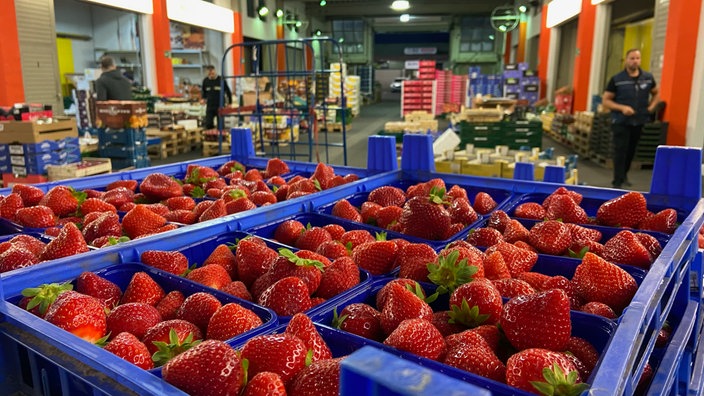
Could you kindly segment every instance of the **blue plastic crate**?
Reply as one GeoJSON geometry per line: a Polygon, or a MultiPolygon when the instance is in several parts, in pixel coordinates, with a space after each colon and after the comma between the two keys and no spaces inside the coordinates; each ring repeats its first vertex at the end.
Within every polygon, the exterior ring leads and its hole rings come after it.
{"type": "Polygon", "coordinates": [[[139,143],[143,144],[147,142],[146,129],[142,128],[129,128],[117,130],[106,128],[97,128],[97,135],[100,146],[111,144],[123,145],[127,146],[134,145],[139,143]]]}
{"type": "Polygon", "coordinates": [[[111,158],[111,162],[113,170],[119,170],[132,167],[137,168],[148,168],[151,164],[150,158],[147,156],[142,156],[135,158],[125,158],[127,159],[119,158],[111,158]]]}
{"type": "MultiPolygon", "coordinates": [[[[699,396],[704,394],[704,343],[698,341],[697,347],[692,354],[692,377],[688,389],[688,396],[699,396]]],[[[702,337],[704,337],[704,330],[695,336],[701,341],[702,337]]]]}
{"type": "Polygon", "coordinates": [[[147,156],[147,147],[146,143],[143,142],[139,143],[126,145],[109,143],[99,145],[98,154],[101,157],[106,157],[118,159],[138,159],[147,156]]]}
{"type": "Polygon", "coordinates": [[[9,144],[8,151],[13,155],[19,155],[39,153],[43,153],[79,147],[79,139],[76,137],[68,137],[60,140],[46,140],[36,143],[14,144],[9,144]]]}

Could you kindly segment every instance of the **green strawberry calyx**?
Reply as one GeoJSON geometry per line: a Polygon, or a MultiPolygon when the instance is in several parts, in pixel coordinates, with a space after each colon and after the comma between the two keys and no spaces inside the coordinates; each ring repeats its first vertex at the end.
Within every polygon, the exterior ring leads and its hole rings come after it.
{"type": "Polygon", "coordinates": [[[438,204],[448,204],[449,202],[445,199],[445,195],[446,191],[445,188],[432,187],[429,194],[429,200],[431,203],[438,204]]]}
{"type": "Polygon", "coordinates": [[[319,260],[307,259],[296,256],[291,250],[284,248],[279,248],[279,254],[287,259],[296,265],[302,267],[314,267],[323,272],[325,265],[319,260]]]}
{"type": "Polygon", "coordinates": [[[231,198],[235,199],[246,198],[247,196],[246,192],[241,189],[238,188],[236,189],[231,190],[227,193],[231,198]]]}
{"type": "Polygon", "coordinates": [[[568,253],[569,257],[576,258],[584,258],[584,256],[588,251],[589,253],[589,248],[588,246],[584,246],[578,251],[580,252],[575,252],[571,249],[568,249],[568,253]]]}
{"type": "Polygon", "coordinates": [[[154,341],[153,344],[159,349],[153,354],[152,359],[157,367],[161,366],[165,364],[174,357],[183,352],[198,345],[202,340],[193,340],[193,333],[191,333],[181,342],[175,329],[171,328],[169,332],[169,343],[161,341],[154,341]]]}
{"type": "Polygon", "coordinates": [[[333,327],[339,330],[343,322],[347,319],[348,315],[345,315],[339,316],[337,312],[337,307],[335,307],[333,311],[333,315],[332,326],[333,327]]]}
{"type": "Polygon", "coordinates": [[[375,240],[378,241],[387,241],[387,233],[382,231],[383,232],[379,232],[375,233],[375,240]]]}
{"type": "Polygon", "coordinates": [[[589,385],[584,383],[576,383],[578,375],[578,371],[571,371],[569,374],[565,375],[564,371],[557,363],[553,363],[552,368],[546,366],[542,371],[545,382],[537,381],[530,381],[531,385],[542,395],[569,396],[576,396],[581,394],[589,388],[589,385]]]}
{"type": "Polygon", "coordinates": [[[468,265],[466,257],[458,262],[459,255],[459,251],[455,250],[445,256],[439,256],[436,263],[428,263],[427,266],[429,273],[428,277],[430,281],[439,286],[437,290],[439,294],[450,293],[460,286],[473,280],[473,276],[479,271],[475,265],[468,265]]]}
{"type": "Polygon", "coordinates": [[[26,310],[30,311],[31,310],[38,306],[40,315],[45,315],[47,310],[60,294],[73,289],[73,285],[68,282],[59,284],[59,283],[44,284],[38,287],[24,289],[21,293],[24,297],[30,298],[26,310]]]}
{"type": "Polygon", "coordinates": [[[249,364],[249,360],[247,359],[243,359],[241,360],[241,364],[243,371],[242,387],[246,386],[249,381],[248,374],[249,364]]]}
{"type": "Polygon", "coordinates": [[[201,198],[205,197],[206,193],[204,189],[203,188],[199,186],[196,186],[191,190],[190,195],[191,197],[196,198],[201,198]]]}
{"type": "Polygon", "coordinates": [[[449,315],[450,316],[449,323],[456,324],[462,324],[470,328],[476,327],[484,323],[488,319],[490,315],[486,314],[480,314],[478,306],[469,307],[469,304],[464,297],[462,300],[461,306],[451,305],[449,315]]]}

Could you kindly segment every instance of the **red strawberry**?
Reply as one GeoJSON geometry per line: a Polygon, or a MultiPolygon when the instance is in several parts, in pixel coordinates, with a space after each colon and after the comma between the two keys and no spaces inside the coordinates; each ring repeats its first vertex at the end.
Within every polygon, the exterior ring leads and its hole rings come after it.
{"type": "Polygon", "coordinates": [[[22,247],[17,246],[15,247],[11,247],[0,255],[0,273],[6,272],[36,264],[40,261],[37,256],[28,250],[22,247]]]}
{"type": "Polygon", "coordinates": [[[134,192],[124,187],[117,187],[108,191],[103,195],[102,200],[112,205],[122,211],[124,211],[122,207],[127,204],[133,202],[134,196],[134,192]]]}
{"type": "Polygon", "coordinates": [[[368,230],[352,230],[350,231],[346,231],[339,239],[340,243],[349,248],[353,250],[357,247],[365,243],[377,241],[368,230]]]}
{"type": "Polygon", "coordinates": [[[404,246],[398,249],[398,253],[394,267],[399,267],[399,277],[411,279],[421,282],[429,282],[428,275],[429,275],[428,264],[433,263],[437,260],[437,255],[434,250],[428,244],[412,243],[404,246]]]}
{"type": "Polygon", "coordinates": [[[585,384],[578,384],[582,381],[576,368],[569,358],[562,353],[539,348],[530,348],[515,354],[508,359],[506,366],[506,383],[510,386],[533,393],[542,393],[542,389],[564,389],[565,394],[580,394],[589,387],[585,384]],[[552,375],[544,374],[545,369],[552,371],[552,375]],[[575,378],[568,378],[572,371],[576,374],[575,378]]]}
{"type": "Polygon", "coordinates": [[[438,330],[430,321],[420,318],[413,318],[402,321],[390,335],[385,339],[384,344],[391,346],[397,349],[415,354],[429,359],[436,360],[445,352],[445,342],[442,335],[438,330]]]}
{"type": "Polygon", "coordinates": [[[187,224],[192,224],[196,223],[197,219],[195,213],[189,210],[175,210],[166,214],[164,217],[167,221],[176,223],[187,224]]]}
{"type": "MultiPolygon", "coordinates": [[[[262,180],[264,179],[264,175],[257,169],[250,169],[245,173],[244,178],[244,180],[249,181],[255,181],[262,180]]],[[[273,160],[277,160],[279,159],[275,159],[273,160]]]]}
{"type": "Polygon", "coordinates": [[[570,230],[573,240],[590,240],[598,242],[601,241],[602,235],[601,231],[597,229],[584,227],[576,224],[568,223],[567,226],[570,230]]]}
{"type": "Polygon", "coordinates": [[[279,225],[276,229],[274,233],[274,238],[281,243],[286,245],[293,246],[301,234],[305,231],[305,227],[300,221],[296,220],[286,220],[279,225]]]}
{"type": "Polygon", "coordinates": [[[586,252],[591,252],[598,256],[603,256],[604,247],[601,243],[590,240],[574,240],[568,251],[569,257],[582,258],[586,252]]]}
{"type": "Polygon", "coordinates": [[[205,260],[202,265],[205,266],[211,264],[215,264],[225,268],[232,279],[237,279],[237,261],[232,249],[235,245],[219,244],[205,260]]]}
{"type": "Polygon", "coordinates": [[[174,319],[160,322],[148,330],[142,341],[153,355],[158,351],[159,355],[153,356],[156,365],[161,366],[176,355],[192,347],[195,343],[203,338],[201,333],[197,326],[189,322],[182,320],[174,319]]]}
{"type": "Polygon", "coordinates": [[[312,351],[312,362],[332,358],[332,353],[329,347],[318,332],[310,318],[302,313],[297,313],[292,317],[287,326],[285,332],[293,335],[301,339],[304,343],[308,351],[312,351]]]}
{"type": "Polygon", "coordinates": [[[609,261],[617,263],[631,265],[646,269],[649,269],[653,259],[647,248],[642,244],[637,236],[633,232],[626,230],[622,230],[607,241],[604,245],[603,258],[609,261]]]}
{"type": "Polygon", "coordinates": [[[573,283],[563,276],[558,275],[552,277],[544,282],[542,286],[542,290],[559,289],[563,290],[567,295],[570,301],[571,309],[578,310],[582,305],[582,301],[580,297],[576,287],[573,283]]]}
{"type": "Polygon", "coordinates": [[[120,303],[125,304],[133,302],[140,302],[155,306],[165,295],[164,291],[146,272],[136,272],[133,276],[124,292],[120,303]]]}
{"type": "Polygon", "coordinates": [[[57,225],[56,218],[52,210],[48,207],[40,205],[22,208],[16,210],[14,220],[19,224],[26,227],[35,228],[45,228],[57,225]]]}
{"type": "Polygon", "coordinates": [[[331,236],[333,240],[339,240],[346,231],[345,228],[338,224],[328,224],[322,227],[331,235],[331,236]]]}
{"type": "Polygon", "coordinates": [[[46,314],[45,319],[49,322],[89,342],[94,343],[106,335],[106,320],[105,307],[101,301],[93,297],[72,291],[67,291],[60,294],[49,308],[46,314]]]}
{"type": "Polygon", "coordinates": [[[570,338],[564,352],[568,352],[578,358],[583,364],[586,371],[580,371],[581,378],[588,378],[591,372],[597,364],[599,357],[599,353],[589,341],[579,337],[570,337],[570,338]]]}
{"type": "Polygon", "coordinates": [[[502,235],[503,235],[503,239],[507,242],[512,243],[519,241],[528,241],[530,233],[529,230],[524,227],[522,223],[515,219],[511,219],[506,225],[502,235]]]}
{"type": "Polygon", "coordinates": [[[232,280],[226,269],[219,265],[215,264],[209,264],[195,269],[189,273],[186,277],[188,279],[201,284],[218,290],[232,282],[232,280]]]}
{"type": "Polygon", "coordinates": [[[580,311],[604,317],[608,319],[616,319],[617,317],[612,308],[605,304],[600,302],[593,301],[585,304],[579,309],[580,311]]]}
{"type": "Polygon", "coordinates": [[[205,292],[197,292],[189,296],[188,296],[176,312],[176,318],[190,322],[198,326],[202,333],[205,334],[211,317],[222,305],[220,301],[213,295],[205,292]]]}
{"type": "Polygon", "coordinates": [[[572,244],[572,238],[570,230],[564,223],[553,220],[549,220],[537,224],[532,227],[530,231],[528,242],[540,252],[553,255],[563,255],[572,244]]]}
{"type": "Polygon", "coordinates": [[[513,216],[521,218],[531,219],[536,220],[544,220],[546,215],[545,208],[541,204],[534,202],[528,202],[520,204],[516,207],[514,211],[513,216]]]}
{"type": "Polygon", "coordinates": [[[499,232],[503,233],[507,224],[508,224],[511,219],[503,210],[496,210],[490,214],[485,227],[489,227],[497,229],[499,232]]]}
{"type": "Polygon", "coordinates": [[[478,192],[475,197],[473,207],[476,212],[481,215],[487,214],[493,210],[498,205],[495,201],[488,193],[484,192],[478,192]]]}
{"type": "Polygon", "coordinates": [[[106,190],[108,191],[113,190],[119,187],[122,187],[132,191],[135,192],[138,185],[138,182],[135,180],[117,180],[110,183],[106,186],[106,190]]]}
{"type": "Polygon", "coordinates": [[[361,211],[362,221],[367,224],[376,225],[376,219],[378,211],[383,207],[376,203],[367,201],[363,203],[361,207],[361,211]]]}
{"type": "Polygon", "coordinates": [[[169,361],[163,369],[162,376],[165,381],[193,396],[218,395],[239,395],[244,376],[241,359],[236,351],[230,346],[222,341],[212,340],[207,340],[169,361]]]}
{"type": "Polygon", "coordinates": [[[647,249],[651,257],[651,263],[661,254],[662,248],[659,242],[656,238],[649,234],[639,232],[635,234],[640,243],[647,249]]]}
{"type": "Polygon", "coordinates": [[[327,241],[321,244],[315,252],[331,259],[336,259],[342,257],[349,257],[350,252],[341,242],[334,240],[330,240],[332,241],[327,241]]]}
{"type": "Polygon", "coordinates": [[[224,176],[230,173],[239,171],[243,173],[246,171],[245,166],[239,162],[235,160],[229,160],[222,165],[217,169],[217,173],[221,176],[224,176]]]}
{"type": "Polygon", "coordinates": [[[12,187],[11,192],[19,195],[25,207],[35,206],[40,202],[44,195],[44,192],[39,188],[35,186],[26,184],[14,184],[12,187]]]}
{"type": "Polygon", "coordinates": [[[39,202],[39,204],[50,207],[57,217],[64,217],[76,212],[80,204],[85,198],[85,194],[78,192],[67,186],[57,186],[50,189],[39,202]]]}
{"type": "Polygon", "coordinates": [[[226,205],[222,199],[218,199],[206,209],[203,212],[198,218],[198,222],[202,222],[218,218],[225,216],[229,214],[227,210],[226,205]]]}
{"type": "Polygon", "coordinates": [[[207,328],[207,338],[220,340],[224,341],[246,332],[262,325],[262,321],[254,312],[235,303],[229,303],[224,305],[214,312],[209,321],[207,328]]]}
{"type": "Polygon", "coordinates": [[[11,193],[3,198],[0,202],[0,217],[14,221],[16,214],[20,209],[24,207],[22,199],[20,195],[16,193],[11,193]]]}
{"type": "Polygon", "coordinates": [[[453,185],[447,192],[447,196],[452,198],[454,200],[459,198],[468,199],[467,191],[463,188],[457,185],[453,185]]]}
{"type": "Polygon", "coordinates": [[[337,259],[329,266],[325,268],[319,286],[315,292],[315,296],[329,299],[355,286],[360,283],[360,276],[358,267],[350,257],[342,257],[337,259]]]}
{"type": "Polygon", "coordinates": [[[301,370],[306,366],[306,355],[307,351],[305,343],[299,338],[288,333],[255,336],[247,341],[241,351],[241,358],[249,360],[249,368],[248,375],[253,376],[260,372],[267,371],[278,374],[286,384],[301,370]]]}
{"type": "Polygon", "coordinates": [[[337,175],[333,176],[327,183],[324,189],[328,189],[333,188],[354,181],[358,180],[358,176],[357,175],[349,174],[351,175],[347,175],[344,177],[337,175]]]}
{"type": "Polygon", "coordinates": [[[126,235],[133,239],[137,237],[155,232],[158,229],[166,224],[166,219],[150,210],[144,205],[138,205],[123,216],[122,226],[126,235]]]}
{"type": "Polygon", "coordinates": [[[316,186],[314,182],[308,179],[302,179],[296,182],[290,181],[289,184],[289,190],[287,195],[287,199],[291,199],[295,197],[292,194],[298,193],[302,193],[306,194],[313,193],[319,191],[318,187],[316,186]]]}
{"type": "Polygon", "coordinates": [[[332,215],[356,222],[361,222],[362,218],[360,213],[358,209],[345,199],[340,199],[342,200],[337,201],[332,210],[332,215]]]}
{"type": "Polygon", "coordinates": [[[122,234],[122,228],[119,217],[116,213],[110,212],[103,212],[105,213],[100,213],[96,219],[89,222],[85,221],[82,233],[86,241],[92,244],[97,239],[101,237],[112,237],[119,238],[122,234]]]}
{"type": "Polygon", "coordinates": [[[340,382],[340,361],[344,358],[336,358],[334,359],[327,359],[314,362],[310,365],[304,368],[294,377],[289,386],[290,395],[295,395],[304,396],[308,395],[323,396],[335,396],[339,394],[340,382]]]}
{"type": "Polygon", "coordinates": [[[273,310],[279,315],[284,316],[290,316],[296,313],[302,312],[311,308],[310,293],[305,283],[300,279],[296,277],[286,277],[274,283],[259,296],[257,303],[273,310]]]}
{"type": "Polygon", "coordinates": [[[330,166],[323,163],[318,163],[312,175],[311,175],[310,179],[315,180],[320,184],[323,189],[330,188],[326,186],[335,175],[334,169],[330,166]]]}
{"type": "Polygon", "coordinates": [[[277,202],[281,202],[287,199],[288,194],[290,187],[288,184],[285,184],[281,186],[275,191],[275,195],[277,199],[277,202]]]}
{"type": "Polygon", "coordinates": [[[420,318],[428,321],[432,320],[432,310],[428,304],[418,296],[400,284],[396,283],[390,283],[387,292],[386,301],[381,311],[381,326],[385,334],[390,334],[398,327],[400,323],[407,319],[420,318]]]}
{"type": "Polygon", "coordinates": [[[421,288],[419,283],[413,280],[400,278],[397,278],[392,280],[382,287],[378,292],[375,299],[376,306],[379,310],[383,309],[387,302],[390,290],[396,287],[392,285],[399,285],[406,289],[410,290],[418,297],[424,300],[426,299],[425,291],[421,288]]]}
{"type": "Polygon", "coordinates": [[[511,278],[511,274],[505,261],[502,255],[499,251],[493,251],[491,254],[487,255],[483,262],[484,270],[485,274],[485,278],[492,280],[511,278]]]}
{"type": "Polygon", "coordinates": [[[237,272],[240,280],[246,285],[251,286],[254,281],[268,271],[269,267],[278,256],[277,252],[267,246],[259,238],[245,238],[238,243],[236,252],[237,264],[237,272]]]}
{"type": "Polygon", "coordinates": [[[509,341],[516,349],[521,350],[531,348],[543,348],[556,351],[563,351],[571,335],[570,303],[567,295],[562,289],[554,289],[546,291],[513,298],[506,303],[503,308],[500,325],[509,341]]]}
{"type": "Polygon", "coordinates": [[[170,198],[184,195],[182,187],[173,177],[160,173],[152,173],[143,179],[139,186],[139,191],[152,201],[161,201],[170,198]]]}
{"type": "Polygon", "coordinates": [[[386,228],[388,229],[399,222],[401,217],[403,213],[403,209],[399,207],[395,206],[389,206],[380,208],[376,214],[376,225],[382,228],[386,228]]]}
{"type": "Polygon", "coordinates": [[[223,292],[247,301],[253,301],[253,298],[251,294],[244,283],[240,281],[234,281],[220,289],[223,292]]]}
{"type": "Polygon", "coordinates": [[[44,249],[46,245],[44,242],[30,235],[22,234],[15,236],[9,240],[9,245],[24,248],[32,253],[37,256],[41,254],[44,249]]]}
{"type": "Polygon", "coordinates": [[[112,309],[118,305],[122,295],[122,291],[116,284],[109,280],[99,276],[92,272],[82,272],[76,280],[76,291],[96,298],[102,301],[108,309],[112,309]]]}
{"type": "Polygon", "coordinates": [[[457,198],[452,201],[447,209],[450,214],[453,223],[460,223],[466,226],[473,223],[478,219],[478,215],[472,207],[468,199],[464,198],[457,198]]]}
{"type": "Polygon", "coordinates": [[[53,240],[48,243],[39,258],[40,261],[44,261],[56,259],[90,251],[81,232],[74,223],[67,223],[61,230],[58,236],[53,240]]]}
{"type": "Polygon", "coordinates": [[[537,291],[543,291],[542,286],[546,282],[551,278],[551,276],[536,272],[523,272],[517,276],[517,278],[524,281],[533,287],[537,291]]]}
{"type": "Polygon", "coordinates": [[[481,228],[477,229],[471,230],[467,238],[467,242],[475,246],[479,246],[486,247],[492,246],[503,241],[503,237],[500,231],[494,228],[481,228]]]}
{"type": "Polygon", "coordinates": [[[435,190],[428,196],[420,196],[412,198],[404,204],[402,215],[398,222],[405,234],[421,238],[432,240],[440,240],[445,239],[452,222],[450,214],[440,202],[443,202],[444,190],[435,190]]]}
{"type": "Polygon", "coordinates": [[[619,312],[629,304],[638,287],[634,278],[624,270],[617,266],[591,253],[587,253],[584,257],[581,264],[577,267],[572,280],[576,285],[580,297],[587,302],[596,301],[604,303],[610,306],[614,311],[619,312]]]}
{"type": "Polygon", "coordinates": [[[399,188],[391,186],[383,186],[375,189],[370,192],[368,196],[367,201],[371,202],[376,203],[383,207],[390,206],[395,206],[402,207],[406,200],[406,195],[403,190],[399,188]]]}
{"type": "Polygon", "coordinates": [[[290,172],[288,165],[282,160],[278,158],[273,158],[268,160],[265,170],[267,177],[279,176],[290,172]]]}
{"type": "Polygon", "coordinates": [[[502,340],[502,334],[498,326],[494,325],[482,325],[477,327],[446,337],[446,342],[449,348],[452,348],[460,344],[466,344],[480,346],[484,344],[481,340],[476,337],[478,334],[492,351],[497,350],[502,340]]]}
{"type": "Polygon", "coordinates": [[[538,256],[535,252],[524,249],[506,242],[500,242],[487,249],[485,253],[488,255],[496,251],[500,252],[512,276],[516,277],[525,272],[530,271],[538,260],[538,256]]]}
{"type": "Polygon", "coordinates": [[[646,200],[642,193],[638,192],[629,192],[618,197],[612,199],[604,203],[598,208],[596,217],[597,223],[609,226],[628,227],[635,227],[646,217],[648,212],[646,200]]]}
{"type": "Polygon", "coordinates": [[[392,270],[397,254],[397,246],[394,242],[388,241],[373,241],[357,246],[352,253],[352,258],[359,267],[368,271],[374,275],[380,275],[388,273],[392,270]]]}
{"type": "Polygon", "coordinates": [[[443,180],[439,178],[435,178],[428,181],[416,184],[407,188],[406,192],[407,200],[417,196],[422,196],[420,197],[428,196],[433,188],[437,190],[446,190],[446,186],[443,180]]]}
{"type": "Polygon", "coordinates": [[[498,323],[503,303],[499,292],[489,280],[481,278],[459,286],[452,293],[450,297],[449,304],[452,311],[451,315],[456,323],[461,323],[468,327],[474,327],[481,324],[494,324],[498,323]]]}
{"type": "Polygon", "coordinates": [[[160,313],[154,306],[143,303],[129,303],[122,304],[114,308],[107,316],[107,330],[113,337],[123,332],[128,332],[140,339],[143,338],[147,331],[158,323],[162,321],[160,313]]]}
{"type": "Polygon", "coordinates": [[[80,206],[80,212],[84,215],[88,213],[95,212],[111,212],[116,213],[117,209],[113,205],[106,202],[100,199],[96,198],[87,198],[80,206]]]}
{"type": "Polygon", "coordinates": [[[296,242],[295,246],[300,249],[305,250],[315,251],[320,244],[327,241],[332,240],[332,238],[328,231],[320,227],[312,227],[304,231],[299,237],[296,242]]]}
{"type": "Polygon", "coordinates": [[[154,203],[150,204],[145,205],[148,209],[161,216],[164,216],[170,212],[169,208],[167,206],[160,203],[154,203]]]}
{"type": "Polygon", "coordinates": [[[381,313],[371,306],[363,303],[354,303],[348,305],[341,311],[339,315],[335,315],[333,322],[333,327],[349,332],[368,339],[379,341],[383,340],[384,336],[380,321],[381,313]]]}
{"type": "Polygon", "coordinates": [[[467,328],[463,325],[454,322],[450,315],[450,311],[439,311],[433,313],[433,316],[431,322],[445,338],[446,337],[463,331],[467,328]]]}
{"type": "Polygon", "coordinates": [[[474,342],[462,342],[450,347],[448,352],[443,362],[448,365],[454,367],[500,382],[505,382],[506,372],[506,368],[486,342],[482,338],[478,333],[466,332],[464,334],[472,338],[474,342]]]}
{"type": "Polygon", "coordinates": [[[164,321],[175,319],[177,311],[185,300],[183,293],[177,290],[173,290],[165,295],[159,302],[156,306],[156,308],[164,321]]]}
{"type": "Polygon", "coordinates": [[[546,209],[546,213],[545,218],[548,220],[560,220],[565,223],[587,223],[589,220],[585,210],[576,204],[574,200],[568,195],[561,195],[554,195],[546,209]]]}
{"type": "Polygon", "coordinates": [[[139,339],[132,334],[127,332],[118,333],[108,344],[105,345],[104,350],[108,351],[125,360],[145,370],[151,370],[154,366],[151,355],[146,347],[139,339]]]}
{"type": "Polygon", "coordinates": [[[677,226],[677,211],[671,208],[669,208],[661,211],[656,214],[649,216],[642,220],[638,226],[639,229],[661,232],[669,234],[673,234],[677,226]]]}
{"type": "Polygon", "coordinates": [[[176,251],[149,250],[142,253],[140,259],[145,264],[176,275],[183,275],[188,268],[188,259],[183,253],[176,251]]]}
{"type": "Polygon", "coordinates": [[[299,255],[303,250],[295,254],[291,251],[287,249],[279,249],[280,256],[274,261],[269,269],[270,281],[275,282],[281,279],[292,276],[298,278],[304,282],[310,294],[314,294],[320,284],[322,276],[322,271],[325,266],[315,255],[313,258],[307,258],[305,254],[299,255]]]}
{"type": "Polygon", "coordinates": [[[270,372],[264,371],[258,373],[246,383],[242,396],[286,396],[287,394],[284,382],[278,374],[270,372]]]}
{"type": "Polygon", "coordinates": [[[165,200],[164,202],[168,208],[172,211],[179,210],[185,210],[192,211],[195,207],[196,204],[194,199],[190,197],[186,196],[180,196],[176,197],[172,197],[165,200]]]}
{"type": "Polygon", "coordinates": [[[507,278],[503,279],[499,279],[492,281],[493,284],[497,290],[503,298],[511,298],[535,293],[535,290],[526,282],[518,279],[512,278],[507,278]]]}
{"type": "Polygon", "coordinates": [[[269,191],[254,191],[251,196],[251,201],[254,205],[258,207],[276,203],[277,201],[275,194],[269,191]]]}
{"type": "Polygon", "coordinates": [[[583,198],[582,195],[574,191],[567,190],[565,187],[559,187],[543,201],[542,206],[547,209],[553,198],[558,195],[566,195],[572,198],[572,199],[577,205],[581,204],[583,198]]]}

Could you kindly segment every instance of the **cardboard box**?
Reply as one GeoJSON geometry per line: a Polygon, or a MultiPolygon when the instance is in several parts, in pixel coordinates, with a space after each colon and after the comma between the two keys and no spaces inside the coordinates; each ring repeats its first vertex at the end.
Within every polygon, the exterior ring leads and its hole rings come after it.
{"type": "Polygon", "coordinates": [[[52,165],[47,167],[48,178],[50,181],[84,177],[87,176],[104,173],[110,173],[112,169],[111,158],[89,158],[85,160],[77,163],[56,166],[52,165]]]}
{"type": "Polygon", "coordinates": [[[42,123],[35,121],[0,121],[0,143],[38,143],[47,140],[58,140],[70,137],[78,137],[77,125],[75,119],[55,121],[51,123],[42,123]]]}
{"type": "Polygon", "coordinates": [[[98,101],[96,104],[96,127],[105,127],[117,129],[128,128],[140,128],[148,126],[147,105],[145,101],[98,101]]]}

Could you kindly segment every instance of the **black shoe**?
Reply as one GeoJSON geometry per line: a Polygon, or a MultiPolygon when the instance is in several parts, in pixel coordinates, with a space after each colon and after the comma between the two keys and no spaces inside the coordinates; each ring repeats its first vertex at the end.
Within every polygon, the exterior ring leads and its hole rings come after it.
{"type": "Polygon", "coordinates": [[[632,183],[631,183],[627,180],[626,180],[621,184],[625,187],[632,187],[632,183]]]}
{"type": "Polygon", "coordinates": [[[612,188],[618,189],[622,189],[623,184],[612,183],[612,188]]]}

